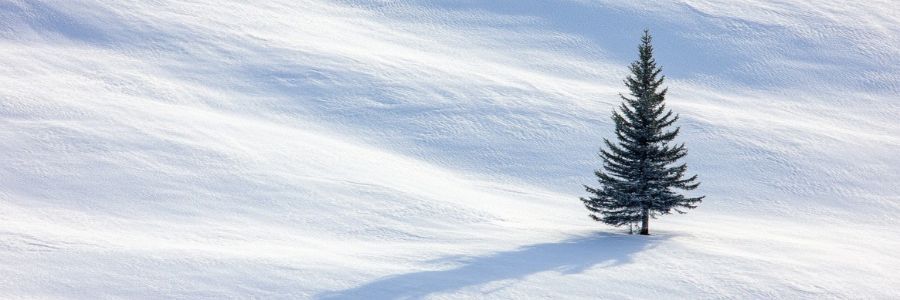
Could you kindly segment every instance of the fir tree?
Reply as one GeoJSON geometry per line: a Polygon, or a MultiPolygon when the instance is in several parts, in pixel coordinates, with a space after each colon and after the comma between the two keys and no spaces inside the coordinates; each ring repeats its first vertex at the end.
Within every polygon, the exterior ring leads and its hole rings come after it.
{"type": "Polygon", "coordinates": [[[660,75],[661,70],[654,60],[650,33],[645,29],[639,48],[639,59],[630,65],[631,74],[623,81],[629,89],[631,97],[620,95],[623,101],[612,116],[615,126],[616,144],[604,138],[605,149],[601,149],[602,168],[595,172],[600,184],[600,188],[584,187],[592,195],[588,198],[581,198],[593,219],[614,226],[632,226],[640,222],[640,234],[649,235],[649,219],[674,211],[682,213],[697,206],[705,196],[697,197],[685,197],[676,190],[692,190],[698,187],[697,175],[685,178],[686,164],[677,162],[687,154],[684,144],[671,144],[681,128],[672,126],[678,119],[678,115],[667,109],[664,102],[667,88],[659,89],[666,77],[660,75]]]}

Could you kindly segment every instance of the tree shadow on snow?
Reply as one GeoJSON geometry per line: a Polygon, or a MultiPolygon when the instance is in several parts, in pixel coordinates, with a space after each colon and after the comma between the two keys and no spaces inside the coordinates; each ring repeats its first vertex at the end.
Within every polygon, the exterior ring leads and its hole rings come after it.
{"type": "Polygon", "coordinates": [[[424,271],[388,276],[354,288],[316,295],[316,299],[417,299],[433,293],[451,291],[470,286],[479,285],[501,280],[520,279],[529,275],[545,271],[554,271],[564,274],[576,274],[595,266],[610,267],[630,262],[633,255],[654,246],[668,237],[664,236],[634,236],[606,233],[599,233],[591,235],[552,243],[537,244],[523,247],[512,251],[500,252],[484,256],[459,259],[452,258],[448,260],[458,260],[460,265],[452,269],[432,271],[424,271]]]}

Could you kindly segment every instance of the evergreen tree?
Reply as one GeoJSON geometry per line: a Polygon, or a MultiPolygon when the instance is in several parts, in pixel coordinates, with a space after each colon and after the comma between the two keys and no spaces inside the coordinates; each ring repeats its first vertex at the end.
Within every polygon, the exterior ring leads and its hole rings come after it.
{"type": "Polygon", "coordinates": [[[584,187],[592,195],[588,198],[581,198],[593,219],[615,226],[632,226],[640,222],[640,234],[649,235],[649,219],[674,211],[682,213],[697,206],[705,196],[697,197],[686,197],[675,190],[692,190],[698,187],[697,175],[685,178],[686,164],[677,162],[687,154],[684,144],[670,144],[679,132],[680,127],[670,128],[679,117],[664,105],[667,88],[659,89],[666,76],[660,76],[661,69],[656,66],[649,31],[645,30],[639,48],[639,59],[630,65],[631,74],[623,81],[629,89],[631,97],[620,95],[623,101],[617,110],[613,111],[612,119],[615,125],[616,144],[604,139],[606,149],[601,149],[602,169],[595,172],[600,184],[600,188],[584,187]]]}

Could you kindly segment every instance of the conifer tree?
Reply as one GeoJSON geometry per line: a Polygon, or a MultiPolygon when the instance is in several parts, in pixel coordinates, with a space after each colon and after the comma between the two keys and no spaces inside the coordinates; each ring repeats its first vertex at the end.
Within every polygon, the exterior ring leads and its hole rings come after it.
{"type": "Polygon", "coordinates": [[[664,102],[667,88],[659,89],[666,77],[660,75],[661,70],[656,64],[653,54],[652,39],[649,31],[645,30],[639,46],[639,59],[630,65],[631,74],[624,81],[632,97],[620,96],[624,102],[611,115],[615,125],[616,143],[604,139],[605,149],[601,148],[602,169],[595,171],[600,186],[596,188],[585,186],[591,197],[581,199],[594,220],[615,226],[631,226],[640,222],[640,234],[649,235],[649,220],[663,214],[669,214],[673,210],[679,213],[695,208],[705,196],[689,197],[680,194],[677,190],[692,190],[698,187],[697,175],[685,178],[686,164],[677,162],[688,153],[684,145],[671,143],[679,133],[679,127],[672,127],[679,117],[666,107],[664,102]]]}

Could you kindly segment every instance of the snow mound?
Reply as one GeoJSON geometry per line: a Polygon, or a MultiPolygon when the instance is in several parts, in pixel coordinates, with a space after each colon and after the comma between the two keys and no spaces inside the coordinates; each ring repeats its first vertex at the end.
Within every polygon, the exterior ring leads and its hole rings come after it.
{"type": "Polygon", "coordinates": [[[895,298],[900,296],[900,256],[900,155],[900,14],[888,0],[848,5],[839,1],[665,1],[650,7],[606,1],[270,1],[265,3],[206,1],[68,1],[0,0],[0,239],[0,298],[310,298],[314,299],[473,298],[895,298]],[[668,77],[669,105],[679,114],[691,172],[699,173],[706,200],[697,211],[652,222],[653,237],[628,236],[590,221],[578,200],[598,163],[596,150],[611,131],[610,115],[642,29],[653,30],[658,60],[668,77]]]}

